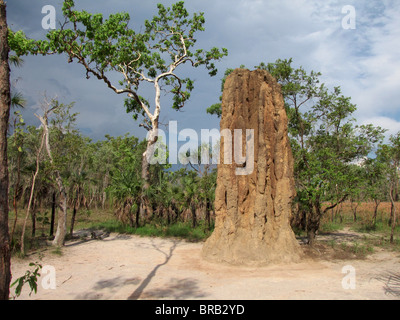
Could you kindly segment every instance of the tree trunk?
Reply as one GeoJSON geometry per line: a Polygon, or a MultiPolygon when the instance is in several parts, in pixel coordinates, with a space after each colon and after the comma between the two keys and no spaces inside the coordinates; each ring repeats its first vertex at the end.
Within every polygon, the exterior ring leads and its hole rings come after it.
{"type": "Polygon", "coordinates": [[[373,200],[375,201],[375,207],[374,209],[373,222],[375,226],[377,222],[377,216],[378,208],[380,204],[381,200],[380,202],[378,199],[373,200]]]}
{"type": "Polygon", "coordinates": [[[167,220],[167,225],[169,226],[171,223],[170,212],[170,208],[169,206],[164,210],[166,210],[167,220]]]}
{"type": "Polygon", "coordinates": [[[53,192],[52,199],[52,205],[51,216],[50,231],[50,235],[48,236],[53,237],[54,235],[54,231],[55,217],[56,199],[56,192],[53,192]]]}
{"type": "Polygon", "coordinates": [[[105,191],[109,183],[109,172],[107,171],[104,177],[103,184],[103,189],[102,202],[101,206],[103,210],[105,210],[105,206],[106,198],[107,194],[106,191],[105,191]]]}
{"type": "Polygon", "coordinates": [[[192,223],[192,227],[193,229],[196,228],[197,224],[196,207],[196,206],[193,202],[190,207],[191,207],[192,223]]]}
{"type": "Polygon", "coordinates": [[[54,239],[52,243],[55,246],[60,247],[64,245],[65,238],[67,230],[66,222],[67,220],[67,198],[65,190],[62,184],[63,183],[59,184],[60,195],[59,200],[59,206],[58,221],[56,234],[54,239]]]}
{"type": "MultiPolygon", "coordinates": [[[[59,193],[59,205],[58,224],[56,234],[54,239],[52,243],[55,246],[60,247],[64,245],[65,237],[67,233],[67,227],[66,223],[67,221],[67,194],[59,170],[55,169],[54,172],[59,193]]],[[[45,144],[48,156],[51,164],[54,164],[54,160],[53,160],[49,138],[48,119],[48,115],[54,108],[52,109],[46,109],[43,117],[37,116],[42,124],[44,132],[45,140],[45,144]]]]}
{"type": "Polygon", "coordinates": [[[392,185],[390,192],[391,210],[391,226],[390,243],[393,244],[394,242],[394,234],[396,223],[396,214],[395,201],[394,203],[395,197],[395,189],[392,185]]]}
{"type": "Polygon", "coordinates": [[[135,218],[135,227],[137,228],[139,227],[140,217],[140,212],[139,208],[136,207],[135,218]]]}
{"type": "Polygon", "coordinates": [[[14,195],[13,204],[15,217],[13,226],[10,238],[11,243],[13,240],[14,234],[18,219],[18,200],[18,192],[20,184],[20,168],[21,156],[20,152],[18,152],[17,161],[17,178],[14,189],[14,195]]]}
{"type": "Polygon", "coordinates": [[[359,204],[359,202],[357,202],[354,206],[354,202],[352,200],[351,203],[351,207],[353,214],[353,221],[356,222],[357,222],[357,211],[359,204]]]}
{"type": "Polygon", "coordinates": [[[322,216],[321,212],[321,208],[318,200],[311,204],[310,205],[310,211],[308,216],[309,218],[307,225],[307,235],[308,245],[313,246],[315,242],[316,235],[319,229],[321,217],[322,216]]]}
{"type": "Polygon", "coordinates": [[[175,204],[176,203],[172,203],[171,205],[171,209],[173,213],[175,213],[172,219],[173,224],[174,223],[177,223],[178,222],[179,214],[178,209],[175,204]]]}
{"type": "Polygon", "coordinates": [[[31,236],[32,241],[36,234],[36,212],[37,208],[36,203],[36,198],[34,198],[33,201],[31,216],[32,225],[31,236]]]}
{"type": "Polygon", "coordinates": [[[73,236],[74,226],[77,212],[78,208],[79,194],[79,187],[76,192],[76,198],[74,202],[73,213],[71,219],[70,233],[71,239],[73,236]]]}
{"type": "Polygon", "coordinates": [[[44,145],[45,137],[45,131],[43,131],[41,142],[41,143],[37,152],[36,159],[36,170],[33,176],[32,181],[30,195],[25,217],[21,235],[21,252],[23,256],[25,253],[25,233],[27,222],[30,212],[34,195],[34,192],[36,179],[39,173],[40,165],[40,156],[42,149],[44,145]]]}
{"type": "Polygon", "coordinates": [[[154,145],[157,141],[158,137],[158,120],[152,122],[152,128],[148,134],[146,151],[143,153],[142,160],[142,168],[141,177],[143,181],[143,185],[140,204],[140,216],[142,220],[145,224],[148,221],[148,217],[150,213],[149,206],[149,201],[147,195],[147,191],[150,186],[150,161],[153,154],[154,156],[154,145]]]}
{"type": "Polygon", "coordinates": [[[71,219],[70,234],[71,239],[73,236],[74,227],[76,216],[77,210],[76,206],[74,206],[73,211],[73,213],[71,219]]]}
{"type": "Polygon", "coordinates": [[[8,197],[9,181],[8,170],[7,147],[7,134],[10,110],[11,97],[10,96],[10,71],[8,61],[9,50],[8,41],[8,30],[6,14],[6,6],[3,0],[0,0],[0,300],[9,300],[9,289],[11,278],[11,253],[9,231],[8,221],[9,209],[8,197]]]}
{"type": "Polygon", "coordinates": [[[211,216],[212,206],[211,202],[207,197],[206,204],[206,216],[207,228],[209,232],[211,229],[211,216]]]}
{"type": "Polygon", "coordinates": [[[321,204],[320,195],[317,195],[315,200],[309,204],[309,215],[307,223],[307,231],[308,243],[311,247],[314,243],[315,238],[320,226],[321,219],[328,211],[340,206],[344,202],[348,196],[346,193],[344,196],[335,203],[321,211],[321,204]]]}

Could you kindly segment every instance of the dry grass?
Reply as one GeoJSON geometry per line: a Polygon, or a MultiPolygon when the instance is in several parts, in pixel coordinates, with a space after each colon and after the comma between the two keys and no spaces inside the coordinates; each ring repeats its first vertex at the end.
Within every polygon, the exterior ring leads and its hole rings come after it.
{"type": "MultiPolygon", "coordinates": [[[[345,202],[338,207],[330,211],[323,217],[319,234],[322,235],[336,232],[345,228],[365,234],[374,234],[375,236],[373,241],[369,239],[367,245],[364,240],[360,243],[354,242],[347,247],[340,247],[332,243],[323,243],[329,248],[325,249],[319,248],[329,256],[334,257],[326,251],[331,252],[332,246],[334,250],[333,254],[345,257],[354,254],[359,257],[369,252],[369,246],[376,246],[400,250],[400,203],[396,203],[396,209],[398,214],[397,227],[395,233],[395,246],[389,244],[390,227],[388,223],[390,215],[391,204],[388,202],[381,203],[378,209],[377,220],[376,224],[373,223],[373,217],[375,205],[373,202],[360,203],[357,209],[357,221],[354,222],[353,212],[352,207],[350,202],[345,202]]],[[[78,212],[74,230],[95,228],[115,222],[115,216],[112,209],[106,210],[87,210],[82,208],[78,212]]],[[[49,239],[49,234],[50,226],[48,222],[50,219],[50,210],[39,210],[38,217],[46,217],[45,220],[37,221],[36,226],[36,236],[33,240],[31,237],[32,223],[30,216],[27,222],[26,241],[26,248],[33,249],[39,247],[44,241],[49,239]]],[[[15,231],[13,244],[15,249],[19,250],[20,244],[20,237],[23,221],[25,214],[25,210],[21,208],[19,211],[18,223],[15,231]]],[[[13,212],[10,212],[9,222],[11,231],[15,218],[13,212]]],[[[69,231],[70,225],[71,211],[68,212],[67,230],[69,231]]],[[[54,226],[57,227],[57,221],[54,226]]]]}
{"type": "MultiPolygon", "coordinates": [[[[351,202],[344,202],[334,209],[329,211],[323,220],[339,220],[342,218],[344,222],[345,221],[352,221],[354,216],[353,214],[353,210],[357,204],[355,203],[351,204],[351,202]]],[[[357,207],[357,211],[356,215],[358,220],[365,221],[373,221],[373,218],[375,206],[375,202],[361,202],[357,207]]],[[[390,216],[391,206],[391,202],[382,202],[378,207],[377,220],[388,220],[390,216]]],[[[400,211],[400,202],[395,203],[396,212],[399,213],[400,211]]]]}

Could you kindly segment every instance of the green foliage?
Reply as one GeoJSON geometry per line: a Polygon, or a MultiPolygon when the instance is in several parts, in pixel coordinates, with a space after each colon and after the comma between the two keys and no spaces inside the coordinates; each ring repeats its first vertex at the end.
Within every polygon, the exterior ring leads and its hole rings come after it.
{"type": "Polygon", "coordinates": [[[121,222],[109,221],[110,222],[105,222],[98,225],[95,227],[104,229],[110,232],[115,232],[123,234],[132,234],[141,236],[146,237],[158,237],[177,238],[195,242],[200,241],[207,239],[210,235],[212,231],[205,228],[202,223],[199,223],[194,229],[190,223],[179,222],[164,226],[158,225],[154,223],[147,224],[143,226],[137,227],[137,228],[122,224],[121,222]]]}
{"type": "Polygon", "coordinates": [[[24,108],[26,106],[27,100],[22,96],[24,95],[20,92],[15,92],[17,93],[13,93],[11,97],[11,106],[14,107],[24,108]]]}
{"type": "MultiPolygon", "coordinates": [[[[220,103],[216,103],[209,107],[206,111],[208,114],[215,115],[219,118],[222,116],[222,104],[220,103]]],[[[225,70],[224,76],[221,81],[221,92],[225,91],[224,90],[225,83],[227,78],[234,70],[234,69],[229,68],[225,70]]],[[[222,97],[221,95],[219,100],[222,101],[222,97]]],[[[243,64],[240,68],[244,68],[243,64]]]]}
{"type": "Polygon", "coordinates": [[[27,270],[24,276],[21,277],[15,280],[11,285],[11,287],[15,286],[16,284],[15,293],[15,297],[19,297],[22,291],[23,285],[28,284],[31,290],[29,294],[30,297],[32,293],[32,292],[37,293],[37,289],[38,277],[40,277],[40,273],[39,273],[43,266],[36,262],[37,263],[30,263],[29,265],[30,267],[34,267],[34,271],[27,270]]]}
{"type": "Polygon", "coordinates": [[[22,31],[9,31],[9,43],[11,48],[17,56],[42,54],[65,53],[68,57],[69,62],[75,61],[85,67],[87,79],[92,75],[105,82],[107,86],[119,94],[124,93],[130,97],[125,102],[126,112],[132,112],[134,119],[148,114],[150,103],[138,94],[139,86],[141,82],[151,82],[168,89],[173,96],[172,108],[179,111],[190,97],[190,93],[194,88],[194,81],[190,78],[183,78],[174,73],[178,66],[188,63],[193,67],[203,66],[209,71],[210,77],[216,75],[217,71],[214,61],[218,61],[229,53],[225,48],[219,49],[215,47],[208,51],[194,48],[196,43],[195,34],[204,30],[205,19],[203,13],[194,13],[191,17],[181,1],[167,8],[158,3],[158,15],[154,16],[152,20],[146,20],[144,25],[143,32],[137,32],[129,27],[130,17],[128,13],[115,13],[105,19],[102,14],[94,14],[84,11],[76,11],[74,1],[64,1],[63,10],[65,22],[59,30],[51,30],[47,35],[47,40],[29,40],[22,31]],[[117,72],[122,76],[118,83],[120,88],[113,84],[107,76],[108,72],[117,72]]]}
{"type": "Polygon", "coordinates": [[[216,103],[211,106],[206,110],[208,114],[215,115],[219,118],[221,118],[222,114],[222,107],[221,103],[216,103]]]}

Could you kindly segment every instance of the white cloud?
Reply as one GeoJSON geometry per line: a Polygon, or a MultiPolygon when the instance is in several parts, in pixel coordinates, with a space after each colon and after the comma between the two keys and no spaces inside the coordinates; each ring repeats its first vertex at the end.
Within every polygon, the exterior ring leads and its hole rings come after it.
{"type": "Polygon", "coordinates": [[[396,133],[400,132],[400,121],[397,121],[391,118],[378,116],[376,117],[370,117],[372,118],[367,117],[363,119],[361,119],[360,124],[371,124],[371,123],[375,125],[388,130],[386,134],[387,137],[391,135],[395,135],[396,133]]]}
{"type": "MultiPolygon", "coordinates": [[[[352,102],[358,105],[357,117],[359,122],[380,125],[393,132],[399,130],[400,72],[400,2],[396,0],[373,0],[369,1],[339,0],[318,1],[314,0],[242,0],[238,1],[219,0],[185,1],[189,12],[205,11],[206,31],[198,34],[198,47],[208,49],[213,46],[229,48],[229,56],[217,65],[220,71],[217,77],[209,78],[206,71],[198,69],[191,74],[196,80],[192,99],[183,113],[170,113],[167,100],[161,115],[166,120],[179,120],[181,126],[197,128],[212,128],[218,126],[218,120],[205,114],[206,107],[218,101],[220,93],[220,79],[225,68],[237,67],[242,64],[250,68],[262,62],[272,62],[279,58],[294,58],[295,66],[302,66],[308,71],[322,71],[322,80],[330,87],[341,86],[344,95],[352,97],[352,102]],[[354,5],[357,16],[357,30],[342,30],[342,7],[346,5],[354,5]]],[[[82,106],[80,112],[85,118],[80,121],[91,127],[93,131],[118,129],[118,133],[136,126],[124,112],[121,98],[108,91],[104,84],[94,80],[86,81],[82,66],[67,64],[64,56],[51,61],[46,58],[30,57],[25,67],[17,71],[31,97],[48,85],[45,80],[55,78],[71,96],[71,100],[82,106]],[[34,60],[38,65],[34,67],[30,65],[34,60]],[[120,108],[118,114],[114,108],[120,108]],[[123,117],[127,118],[118,122],[123,117]]],[[[110,5],[109,1],[97,0],[95,6],[91,0],[75,1],[79,6],[93,12],[103,12],[106,16],[109,12],[128,11],[132,19],[132,25],[137,29],[145,18],[150,19],[157,11],[156,5],[159,1],[168,6],[177,1],[171,0],[166,1],[158,0],[140,1],[116,0],[110,5]]],[[[16,26],[24,29],[32,37],[45,34],[40,25],[41,14],[40,7],[45,0],[38,1],[14,0],[9,3],[8,17],[16,26]]],[[[61,7],[59,0],[56,8],[61,7]]]]}
{"type": "Polygon", "coordinates": [[[319,7],[316,20],[321,29],[303,36],[293,39],[294,42],[306,44],[310,49],[307,59],[308,68],[323,72],[323,81],[330,87],[341,86],[344,95],[352,97],[352,102],[358,105],[357,118],[361,121],[367,117],[371,123],[385,127],[392,133],[400,129],[398,120],[399,112],[400,90],[398,90],[400,81],[400,23],[400,6],[398,2],[392,1],[377,1],[359,2],[353,1],[357,14],[357,27],[354,31],[341,29],[340,14],[341,3],[325,1],[319,7]],[[328,22],[324,23],[324,18],[328,18],[328,22]]]}

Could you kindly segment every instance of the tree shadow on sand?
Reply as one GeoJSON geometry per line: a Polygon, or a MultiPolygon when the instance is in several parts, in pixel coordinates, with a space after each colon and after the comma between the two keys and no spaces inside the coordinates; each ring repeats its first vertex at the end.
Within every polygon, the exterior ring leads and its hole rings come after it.
{"type": "Polygon", "coordinates": [[[169,283],[164,288],[148,290],[140,296],[143,299],[171,299],[175,300],[194,299],[203,298],[207,296],[204,292],[201,292],[198,286],[198,281],[194,279],[190,278],[181,279],[175,278],[171,278],[169,283]]]}
{"type": "Polygon", "coordinates": [[[165,257],[165,261],[163,263],[159,264],[153,268],[153,269],[137,288],[128,298],[128,300],[135,300],[139,299],[145,289],[149,284],[151,281],[155,276],[159,268],[160,268],[168,263],[171,258],[176,247],[179,242],[180,241],[174,240],[172,245],[170,248],[168,253],[164,252],[153,243],[152,244],[153,248],[158,251],[162,253],[165,257]]]}
{"type": "Polygon", "coordinates": [[[383,282],[385,286],[383,288],[385,292],[386,295],[391,295],[395,297],[400,298],[400,273],[392,272],[388,272],[376,278],[376,280],[383,282]]]}
{"type": "Polygon", "coordinates": [[[199,292],[196,280],[192,279],[178,279],[172,278],[166,288],[160,289],[153,289],[144,293],[144,291],[149,284],[156,275],[157,271],[163,266],[167,264],[170,260],[180,240],[173,240],[173,243],[168,252],[165,252],[158,247],[153,243],[152,244],[153,248],[162,253],[165,257],[165,261],[155,266],[153,269],[128,298],[128,300],[138,300],[139,298],[146,299],[158,299],[168,297],[170,298],[181,299],[189,297],[195,297],[199,298],[205,295],[199,292]]]}
{"type": "Polygon", "coordinates": [[[78,295],[75,299],[82,300],[102,300],[111,298],[114,293],[118,292],[122,287],[130,285],[135,285],[139,284],[141,279],[137,277],[133,278],[115,277],[115,278],[103,280],[98,281],[94,286],[91,291],[78,295]]]}

